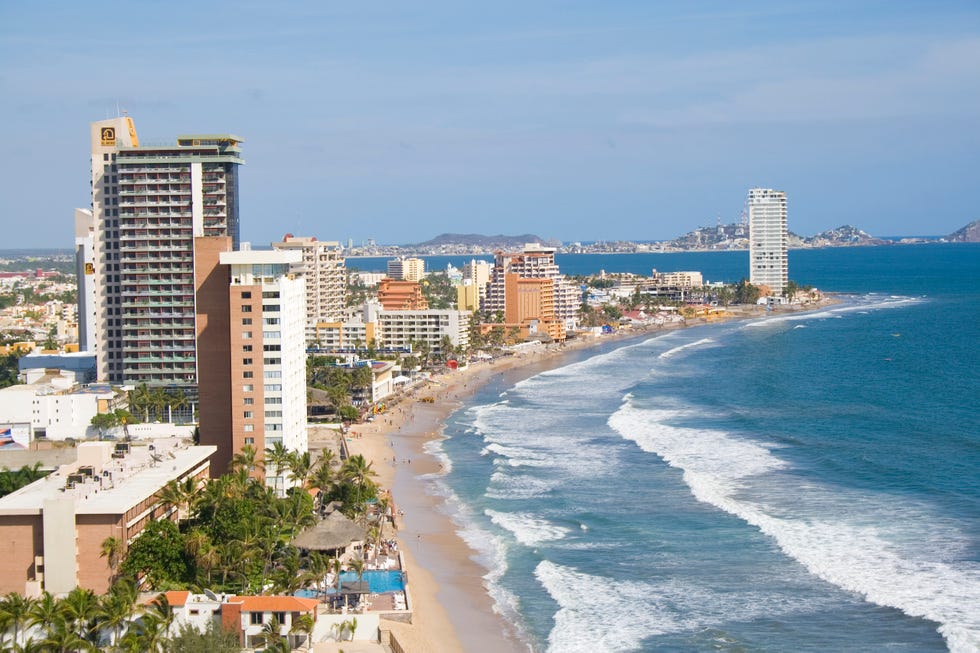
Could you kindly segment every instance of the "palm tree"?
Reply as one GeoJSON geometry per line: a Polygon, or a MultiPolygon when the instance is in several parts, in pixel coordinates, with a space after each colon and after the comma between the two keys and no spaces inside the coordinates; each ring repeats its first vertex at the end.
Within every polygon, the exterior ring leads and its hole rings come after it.
{"type": "Polygon", "coordinates": [[[288,466],[290,459],[291,453],[281,441],[276,441],[271,448],[266,448],[265,452],[265,456],[267,463],[267,469],[270,464],[274,469],[276,490],[277,496],[281,496],[279,485],[283,470],[288,466]]]}
{"type": "Polygon", "coordinates": [[[156,386],[149,391],[149,404],[155,418],[160,421],[162,418],[164,407],[168,405],[169,398],[165,390],[162,387],[156,386]]]}
{"type": "Polygon", "coordinates": [[[268,653],[284,651],[288,653],[290,647],[281,633],[281,625],[277,617],[273,616],[271,620],[263,626],[261,637],[264,643],[264,650],[268,653]]]}
{"type": "Polygon", "coordinates": [[[63,603],[55,598],[45,590],[40,598],[31,606],[29,615],[28,624],[32,626],[44,626],[50,629],[56,623],[65,623],[65,607],[63,603]]]}
{"type": "Polygon", "coordinates": [[[297,482],[300,487],[306,487],[312,466],[311,455],[308,451],[303,453],[295,452],[291,452],[287,463],[289,468],[291,477],[297,482]]]}
{"type": "Polygon", "coordinates": [[[60,653],[72,653],[82,650],[98,650],[87,640],[83,638],[64,620],[59,620],[48,624],[47,635],[40,643],[45,651],[56,651],[60,653]]]}
{"type": "Polygon", "coordinates": [[[89,589],[75,588],[62,600],[67,618],[73,632],[81,638],[86,640],[92,636],[92,623],[98,612],[98,597],[89,589]]]}
{"type": "Polygon", "coordinates": [[[178,389],[167,392],[168,418],[168,422],[173,422],[173,416],[174,410],[178,412],[189,404],[183,389],[178,389]]]}
{"type": "Polygon", "coordinates": [[[193,477],[189,476],[181,481],[174,479],[171,480],[159,491],[158,496],[161,502],[166,505],[177,509],[177,520],[179,525],[181,520],[189,517],[190,508],[198,489],[197,481],[193,477]]]}
{"type": "Polygon", "coordinates": [[[108,594],[104,595],[101,599],[97,618],[101,627],[109,629],[110,633],[110,646],[115,646],[121,630],[130,622],[134,614],[134,605],[136,597],[136,590],[134,585],[128,581],[114,584],[108,594]]]}
{"type": "Polygon", "coordinates": [[[111,577],[115,578],[115,572],[116,568],[119,563],[123,553],[124,544],[121,539],[111,536],[104,539],[101,544],[101,548],[100,557],[107,558],[107,563],[111,573],[111,577]]]}
{"type": "Polygon", "coordinates": [[[358,510],[360,509],[360,505],[362,489],[370,482],[370,477],[376,475],[372,468],[372,463],[367,462],[361,453],[347,459],[341,469],[341,477],[345,480],[354,483],[358,490],[357,494],[358,510]]]}
{"type": "Polygon", "coordinates": [[[130,411],[135,414],[141,414],[145,422],[149,422],[149,409],[151,402],[150,398],[151,394],[149,389],[146,383],[141,383],[133,390],[129,391],[129,395],[130,411]]]}
{"type": "Polygon", "coordinates": [[[13,627],[13,637],[15,646],[21,643],[19,639],[20,632],[25,624],[30,618],[35,599],[28,598],[14,592],[9,593],[0,600],[0,622],[1,622],[13,627]]]}
{"type": "Polygon", "coordinates": [[[294,619],[290,630],[290,634],[303,635],[302,643],[307,644],[309,640],[309,637],[314,627],[314,619],[309,613],[305,613],[294,619]]]}
{"type": "Polygon", "coordinates": [[[358,558],[354,558],[349,561],[348,564],[349,569],[357,574],[358,580],[358,587],[363,582],[364,566],[364,561],[359,556],[358,558]]]}

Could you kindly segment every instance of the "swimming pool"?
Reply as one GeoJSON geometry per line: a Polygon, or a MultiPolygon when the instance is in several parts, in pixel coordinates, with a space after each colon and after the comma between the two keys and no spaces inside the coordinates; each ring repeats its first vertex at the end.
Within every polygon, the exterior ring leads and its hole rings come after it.
{"type": "MultiPolygon", "coordinates": [[[[370,593],[378,594],[404,591],[404,585],[403,572],[398,570],[364,570],[363,575],[363,580],[368,583],[370,593]]],[[[345,571],[341,573],[341,583],[356,583],[358,579],[357,572],[345,571]]],[[[317,598],[316,590],[307,589],[300,589],[294,595],[303,598],[317,598]]],[[[336,587],[325,590],[327,594],[336,594],[336,587]]]]}

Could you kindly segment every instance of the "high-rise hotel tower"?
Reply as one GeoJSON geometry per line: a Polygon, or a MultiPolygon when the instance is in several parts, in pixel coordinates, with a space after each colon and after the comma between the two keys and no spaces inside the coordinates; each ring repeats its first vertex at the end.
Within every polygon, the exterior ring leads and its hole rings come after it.
{"type": "Polygon", "coordinates": [[[754,188],[748,191],[749,226],[750,283],[757,286],[765,285],[777,295],[782,293],[788,281],[787,228],[787,205],[785,192],[770,189],[754,188]]]}
{"type": "Polygon", "coordinates": [[[132,119],[122,117],[91,123],[93,264],[84,268],[96,286],[94,306],[86,307],[85,319],[96,345],[99,379],[114,383],[177,387],[196,395],[198,368],[196,315],[207,307],[198,306],[197,289],[207,271],[219,265],[218,250],[237,248],[239,241],[238,166],[244,163],[240,150],[241,138],[226,134],[178,136],[176,145],[140,145],[132,119]]]}

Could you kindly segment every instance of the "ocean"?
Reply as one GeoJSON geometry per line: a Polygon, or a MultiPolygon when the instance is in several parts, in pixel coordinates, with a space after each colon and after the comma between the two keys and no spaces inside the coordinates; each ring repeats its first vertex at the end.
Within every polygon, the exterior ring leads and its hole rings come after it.
{"type": "MultiPolygon", "coordinates": [[[[495,605],[533,651],[978,651],[980,643],[980,247],[976,245],[933,245],[791,251],[790,278],[841,294],[841,304],[806,314],[778,313],[750,322],[707,325],[606,344],[571,355],[567,364],[512,384],[504,375],[484,388],[448,420],[443,438],[428,445],[442,460],[446,474],[429,480],[483,565],[495,605]]],[[[693,269],[727,282],[746,276],[746,252],[704,254],[563,257],[559,262],[568,273],[693,269]]]]}

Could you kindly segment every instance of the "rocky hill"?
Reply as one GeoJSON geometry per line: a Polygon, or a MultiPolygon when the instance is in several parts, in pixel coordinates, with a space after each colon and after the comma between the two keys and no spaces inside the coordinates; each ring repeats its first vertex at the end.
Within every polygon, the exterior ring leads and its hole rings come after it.
{"type": "Polygon", "coordinates": [[[967,225],[946,237],[946,240],[952,242],[980,242],[980,220],[975,220],[967,225]]]}
{"type": "Polygon", "coordinates": [[[881,245],[890,244],[886,240],[875,238],[866,232],[850,225],[844,225],[837,228],[828,230],[803,240],[806,244],[813,247],[856,246],[881,245]]]}

